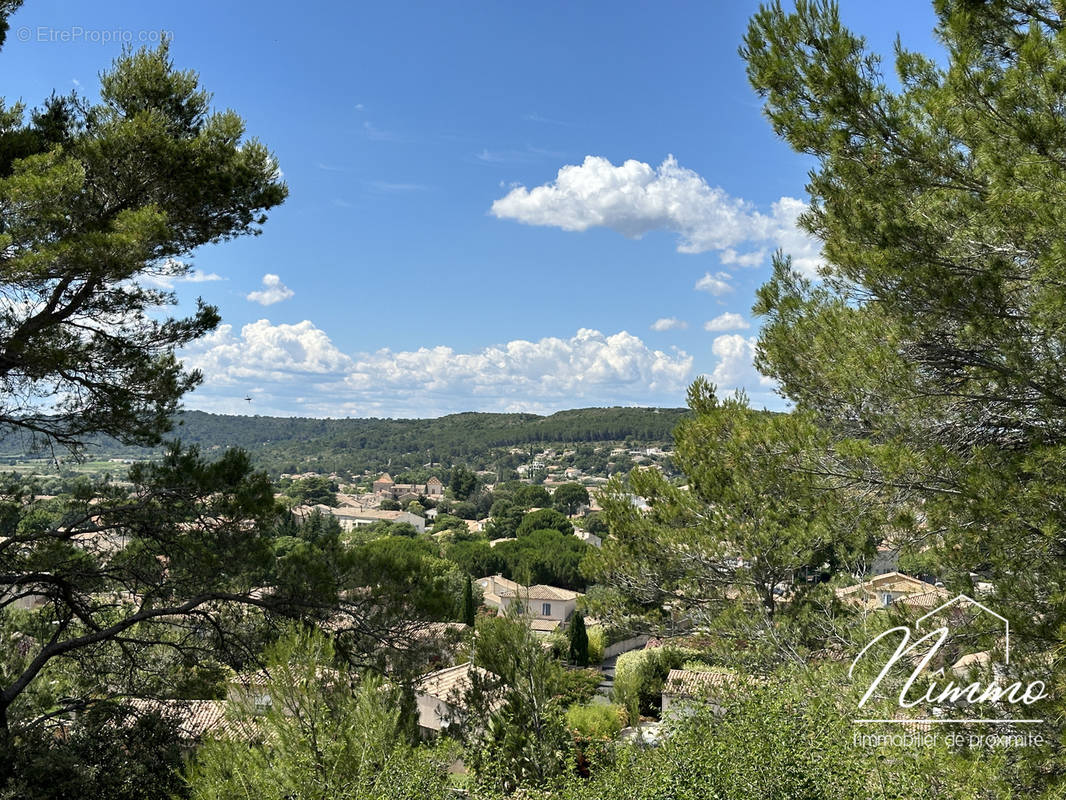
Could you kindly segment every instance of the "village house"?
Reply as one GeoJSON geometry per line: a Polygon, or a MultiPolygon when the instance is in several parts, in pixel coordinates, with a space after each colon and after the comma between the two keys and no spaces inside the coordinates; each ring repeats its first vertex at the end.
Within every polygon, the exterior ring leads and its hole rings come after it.
{"type": "Polygon", "coordinates": [[[599,536],[583,529],[576,529],[574,533],[575,536],[582,541],[591,546],[598,547],[602,547],[602,538],[599,536]]]}
{"type": "Polygon", "coordinates": [[[546,585],[525,586],[500,575],[479,578],[477,582],[483,592],[485,606],[497,609],[498,613],[503,614],[516,604],[519,611],[528,615],[532,629],[539,633],[550,633],[570,619],[576,608],[577,599],[583,595],[578,592],[546,585]]]}
{"type": "Polygon", "coordinates": [[[494,678],[493,674],[468,662],[435,671],[425,676],[415,687],[415,695],[418,714],[418,725],[420,733],[426,737],[441,733],[454,721],[457,711],[462,710],[463,697],[473,686],[473,675],[477,674],[484,679],[494,678]]]}
{"type": "Polygon", "coordinates": [[[836,596],[843,602],[868,610],[887,608],[893,605],[912,608],[934,608],[950,599],[952,595],[943,589],[921,580],[898,572],[891,572],[876,576],[862,583],[836,589],[836,596]]]}
{"type": "Polygon", "coordinates": [[[708,704],[715,713],[721,713],[730,696],[742,685],[750,685],[752,681],[727,670],[703,670],[671,669],[663,685],[661,707],[663,718],[672,710],[674,714],[683,713],[686,706],[690,707],[695,704],[708,704]]]}
{"type": "Polygon", "coordinates": [[[200,742],[207,734],[216,735],[227,733],[235,733],[238,726],[230,722],[227,714],[228,702],[223,700],[165,700],[134,698],[129,698],[124,701],[135,715],[157,714],[175,723],[177,735],[182,747],[189,748],[200,742]]]}
{"type": "Polygon", "coordinates": [[[431,499],[442,497],[444,493],[443,483],[437,477],[432,477],[423,484],[396,483],[389,474],[385,473],[372,483],[373,493],[381,499],[391,499],[399,501],[417,499],[420,495],[431,499]]]}
{"type": "Polygon", "coordinates": [[[301,506],[293,509],[292,513],[299,518],[304,518],[316,510],[325,515],[331,515],[335,517],[344,531],[350,531],[356,528],[363,527],[382,521],[390,523],[403,522],[411,524],[419,532],[425,532],[425,518],[406,511],[390,511],[378,509],[361,509],[349,507],[331,507],[320,504],[313,506],[301,506]]]}

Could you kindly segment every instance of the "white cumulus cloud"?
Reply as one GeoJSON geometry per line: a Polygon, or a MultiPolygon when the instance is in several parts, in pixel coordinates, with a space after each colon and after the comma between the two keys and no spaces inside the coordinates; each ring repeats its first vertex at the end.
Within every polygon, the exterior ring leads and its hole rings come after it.
{"type": "Polygon", "coordinates": [[[294,295],[293,291],[283,283],[278,275],[267,272],[262,279],[262,289],[250,292],[245,299],[266,306],[272,305],[290,298],[294,295]]]}
{"type": "Polygon", "coordinates": [[[325,333],[308,320],[295,325],[275,325],[264,319],[244,326],[238,335],[226,325],[184,353],[185,365],[203,371],[206,383],[190,398],[198,407],[247,412],[239,402],[247,391],[256,397],[256,411],[314,415],[425,416],[468,410],[556,410],[581,405],[678,403],[691,377],[693,358],[682,350],[657,351],[626,331],[609,335],[585,328],[568,338],[547,337],[534,341],[517,339],[471,352],[458,352],[444,345],[403,351],[383,350],[349,356],[338,349],[325,333]]]}
{"type": "Polygon", "coordinates": [[[740,388],[767,387],[773,386],[772,380],[758,373],[753,364],[757,341],[756,337],[745,337],[739,334],[727,334],[716,337],[712,344],[712,352],[718,361],[709,379],[723,392],[740,388]]]}
{"type": "Polygon", "coordinates": [[[673,317],[665,317],[658,319],[650,325],[651,330],[659,332],[667,331],[677,329],[687,329],[688,323],[673,317]]]}
{"type": "Polygon", "coordinates": [[[526,224],[557,227],[570,231],[584,231],[591,227],[607,227],[633,239],[655,230],[673,231],[681,237],[677,248],[682,253],[720,252],[723,263],[752,267],[764,263],[768,251],[780,247],[793,256],[796,266],[812,273],[818,262],[819,244],[795,227],[796,218],[805,206],[801,200],[785,197],[774,203],[769,214],[757,210],[751,203],[729,195],[721,187],[712,187],[697,172],[680,166],[672,155],[656,168],[647,163],[631,159],[617,166],[607,159],[589,155],[581,165],[561,166],[554,181],[530,189],[519,185],[494,202],[490,211],[499,218],[515,220],[526,224]]]}
{"type": "Polygon", "coordinates": [[[720,315],[711,320],[707,321],[704,325],[704,330],[711,332],[716,332],[749,329],[750,325],[744,317],[736,313],[728,312],[720,315]]]}
{"type": "Polygon", "coordinates": [[[186,367],[200,369],[211,384],[230,385],[244,381],[292,382],[301,388],[309,378],[319,380],[342,380],[352,365],[351,358],[336,348],[325,333],[308,320],[295,324],[273,324],[265,318],[244,326],[236,336],[231,325],[225,324],[187,350],[184,359],[186,367]]]}

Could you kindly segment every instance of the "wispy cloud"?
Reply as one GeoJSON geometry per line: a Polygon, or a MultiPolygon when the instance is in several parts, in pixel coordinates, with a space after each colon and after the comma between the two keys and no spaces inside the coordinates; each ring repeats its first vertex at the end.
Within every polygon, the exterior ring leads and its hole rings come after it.
{"type": "Polygon", "coordinates": [[[393,193],[404,193],[428,191],[430,187],[424,184],[415,183],[393,182],[375,180],[366,182],[367,186],[380,192],[393,193]]]}
{"type": "Polygon", "coordinates": [[[531,163],[548,159],[558,159],[564,155],[559,152],[543,148],[528,145],[523,149],[513,149],[491,150],[483,148],[480,153],[475,154],[475,158],[482,163],[497,165],[498,164],[516,164],[531,163]]]}
{"type": "Polygon", "coordinates": [[[677,329],[687,329],[688,323],[674,317],[658,318],[650,327],[652,331],[662,332],[677,329]]]}
{"type": "Polygon", "coordinates": [[[177,276],[169,275],[153,275],[143,278],[144,282],[157,288],[171,290],[179,283],[200,283],[226,280],[215,272],[208,273],[195,269],[184,275],[177,276]]]}
{"type": "Polygon", "coordinates": [[[535,112],[531,112],[523,115],[524,120],[537,123],[565,127],[576,127],[575,123],[552,118],[546,117],[535,112]]]}
{"type": "Polygon", "coordinates": [[[409,137],[387,130],[380,129],[375,126],[369,121],[363,122],[363,131],[366,138],[375,141],[383,141],[394,142],[409,141],[409,137]]]}

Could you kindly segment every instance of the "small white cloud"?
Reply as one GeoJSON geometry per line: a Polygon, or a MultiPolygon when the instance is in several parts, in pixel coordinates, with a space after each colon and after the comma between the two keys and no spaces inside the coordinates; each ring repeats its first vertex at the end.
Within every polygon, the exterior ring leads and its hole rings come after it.
{"type": "MultiPolygon", "coordinates": [[[[779,247],[792,256],[796,267],[812,273],[818,264],[819,244],[796,227],[796,219],[806,206],[801,200],[784,196],[774,204],[767,215],[745,200],[728,195],[721,187],[711,187],[701,175],[680,165],[671,155],[658,167],[632,159],[616,166],[607,159],[589,155],[581,165],[561,166],[554,181],[530,189],[520,185],[492,203],[491,212],[500,219],[512,219],[526,224],[557,227],[570,231],[584,231],[591,227],[607,227],[633,239],[656,230],[674,231],[681,237],[677,250],[684,253],[720,252],[722,263],[748,267],[761,266],[770,251],[779,247]],[[741,254],[737,249],[755,247],[741,254]]],[[[488,161],[494,154],[483,152],[479,157],[488,161]]]]}
{"type": "MultiPolygon", "coordinates": [[[[196,268],[183,275],[159,274],[146,276],[142,279],[146,284],[165,290],[173,290],[178,283],[201,283],[225,280],[224,278],[216,273],[206,273],[196,268]]],[[[174,263],[180,266],[180,261],[174,263]]],[[[169,268],[169,264],[165,266],[169,268]]]]}
{"type": "Polygon", "coordinates": [[[667,318],[659,318],[650,326],[651,330],[660,332],[678,329],[687,329],[688,323],[672,316],[667,318]]]}
{"type": "Polygon", "coordinates": [[[272,305],[290,298],[294,295],[293,291],[283,284],[279,276],[275,274],[267,273],[262,278],[263,289],[254,291],[248,294],[246,299],[264,306],[272,305]]]}
{"type": "Polygon", "coordinates": [[[195,269],[184,278],[184,282],[195,283],[219,281],[224,279],[216,273],[206,273],[195,269]]]}
{"type": "Polygon", "coordinates": [[[716,332],[749,329],[750,325],[744,317],[736,313],[728,312],[720,315],[709,321],[704,324],[704,330],[711,332],[716,332]]]}
{"type": "Polygon", "coordinates": [[[358,111],[363,111],[365,107],[363,103],[357,103],[354,108],[358,111]]]}
{"type": "Polygon", "coordinates": [[[767,252],[765,248],[743,254],[738,254],[733,248],[728,248],[719,253],[719,259],[722,264],[753,268],[760,266],[766,262],[767,252]]]}
{"type": "Polygon", "coordinates": [[[733,287],[728,282],[732,276],[728,273],[720,271],[713,275],[709,272],[696,282],[694,289],[701,291],[705,291],[715,296],[719,296],[733,291],[733,287]]]}

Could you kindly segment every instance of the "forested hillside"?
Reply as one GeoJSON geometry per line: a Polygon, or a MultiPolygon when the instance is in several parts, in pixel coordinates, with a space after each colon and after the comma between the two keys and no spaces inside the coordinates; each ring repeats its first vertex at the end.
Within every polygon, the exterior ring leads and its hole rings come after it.
{"type": "MultiPolygon", "coordinates": [[[[667,443],[686,410],[614,407],[567,410],[548,416],[525,414],[462,413],[434,419],[325,419],[216,415],[193,410],[177,416],[171,436],[208,451],[234,446],[250,451],[257,466],[271,473],[310,471],[360,472],[367,469],[416,467],[431,462],[449,465],[454,461],[492,468],[507,460],[506,448],[553,443],[609,442],[667,443]]],[[[144,457],[152,453],[149,449],[123,446],[112,438],[96,437],[85,448],[90,458],[144,457]]],[[[0,441],[0,459],[16,460],[29,454],[28,440],[10,436],[0,441]]]]}

